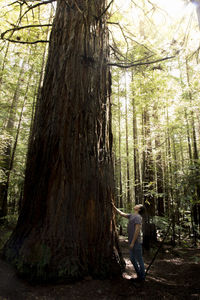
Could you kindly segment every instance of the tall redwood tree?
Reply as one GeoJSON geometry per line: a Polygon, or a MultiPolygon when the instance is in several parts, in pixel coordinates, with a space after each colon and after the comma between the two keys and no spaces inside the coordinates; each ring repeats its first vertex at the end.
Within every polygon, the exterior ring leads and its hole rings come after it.
{"type": "Polygon", "coordinates": [[[118,244],[112,214],[111,199],[113,194],[112,138],[111,131],[110,94],[111,79],[107,63],[109,54],[108,43],[108,31],[106,27],[106,0],[95,0],[91,1],[83,0],[59,0],[51,34],[48,58],[42,90],[37,105],[34,125],[32,130],[28,154],[22,207],[17,226],[4,248],[4,256],[16,266],[19,272],[33,280],[47,281],[52,280],[75,279],[88,275],[102,277],[120,273],[124,264],[118,249],[118,244]]]}

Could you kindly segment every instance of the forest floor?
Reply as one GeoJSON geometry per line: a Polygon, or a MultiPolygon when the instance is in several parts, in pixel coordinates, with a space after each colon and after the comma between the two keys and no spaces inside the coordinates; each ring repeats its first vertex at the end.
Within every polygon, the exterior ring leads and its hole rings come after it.
{"type": "MultiPolygon", "coordinates": [[[[91,278],[87,278],[83,280],[73,284],[45,285],[31,285],[17,276],[14,269],[0,258],[0,300],[32,300],[36,299],[43,300],[96,300],[149,299],[176,299],[180,300],[185,299],[200,299],[200,248],[177,247],[173,248],[169,246],[165,245],[161,250],[149,271],[145,283],[141,284],[135,284],[129,279],[135,277],[135,274],[129,258],[127,241],[121,236],[120,241],[121,247],[126,264],[126,268],[125,272],[121,278],[104,280],[95,280],[91,278]]],[[[143,254],[146,268],[151,261],[154,254],[148,252],[143,254]]]]}

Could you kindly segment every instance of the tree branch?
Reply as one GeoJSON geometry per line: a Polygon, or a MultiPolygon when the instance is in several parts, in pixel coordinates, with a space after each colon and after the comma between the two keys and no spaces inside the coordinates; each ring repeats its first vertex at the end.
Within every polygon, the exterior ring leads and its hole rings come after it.
{"type": "Polygon", "coordinates": [[[50,41],[48,40],[38,40],[31,42],[25,41],[15,40],[8,38],[4,38],[4,40],[6,40],[10,42],[22,44],[32,44],[43,43],[47,43],[50,41]]]}
{"type": "MultiPolygon", "coordinates": [[[[11,6],[17,3],[17,4],[21,5],[25,4],[29,7],[27,2],[33,2],[34,4],[35,0],[30,0],[24,1],[26,0],[21,0],[21,3],[20,1],[16,1],[9,4],[7,5],[10,6],[11,6]]],[[[36,4],[31,7],[32,8],[36,6],[43,5],[54,2],[58,1],[56,0],[49,0],[45,1],[42,1],[36,4]]]]}
{"type": "Polygon", "coordinates": [[[168,228],[162,241],[160,244],[160,245],[157,250],[152,260],[147,268],[145,273],[145,277],[146,277],[149,270],[154,261],[155,261],[156,257],[158,254],[163,245],[166,238],[169,233],[170,228],[172,224],[172,220],[169,224],[168,228]]]}
{"type": "Polygon", "coordinates": [[[115,0],[111,0],[107,7],[105,9],[101,14],[101,15],[97,17],[98,20],[105,14],[110,7],[111,5],[114,1],[115,0]]]}
{"type": "Polygon", "coordinates": [[[167,57],[153,61],[147,62],[145,62],[141,63],[143,62],[137,63],[125,64],[111,63],[107,63],[107,65],[112,66],[116,66],[122,68],[130,68],[132,67],[144,65],[148,65],[163,61],[171,59],[175,57],[176,56],[170,56],[172,57],[167,57]]]}
{"type": "Polygon", "coordinates": [[[126,60],[126,58],[120,51],[117,47],[115,43],[114,42],[114,46],[110,45],[110,47],[113,51],[114,56],[116,57],[118,61],[124,61],[125,58],[126,60]],[[123,59],[123,60],[119,58],[118,55],[120,55],[123,59]],[[114,47],[115,45],[115,49],[114,47]]]}
{"type": "Polygon", "coordinates": [[[47,0],[49,1],[44,1],[40,3],[38,3],[34,5],[30,6],[28,5],[27,4],[28,8],[21,17],[20,20],[31,10],[39,6],[44,5],[57,1],[58,0],[47,0]]]}
{"type": "MultiPolygon", "coordinates": [[[[115,25],[119,27],[126,42],[127,44],[127,39],[128,39],[132,41],[138,45],[139,45],[146,49],[147,51],[155,54],[155,52],[150,49],[145,45],[140,43],[131,37],[130,35],[134,36],[129,30],[128,31],[126,27],[126,33],[130,34],[126,36],[124,32],[124,28],[121,28],[123,27],[119,24],[121,23],[115,22],[109,22],[111,21],[107,22],[107,24],[115,25]]],[[[114,41],[114,38],[113,39],[114,41]]]]}
{"type": "Polygon", "coordinates": [[[77,0],[74,0],[75,5],[78,11],[82,14],[84,13],[79,6],[76,1],[77,0]]]}
{"type": "Polygon", "coordinates": [[[21,8],[24,4],[29,8],[22,14],[24,15],[21,15],[19,21],[21,21],[24,16],[31,10],[42,5],[44,5],[58,1],[56,0],[50,0],[42,1],[38,3],[33,5],[30,5],[26,2],[35,2],[35,0],[21,0],[21,3],[20,1],[16,1],[8,5],[9,6],[16,4],[20,5],[21,8]]]}
{"type": "Polygon", "coordinates": [[[2,33],[1,35],[1,39],[6,39],[4,38],[5,34],[6,34],[11,31],[13,33],[15,31],[24,29],[29,28],[45,27],[52,26],[52,24],[37,24],[39,25],[34,25],[20,26],[22,27],[17,26],[14,28],[9,29],[2,33]]]}

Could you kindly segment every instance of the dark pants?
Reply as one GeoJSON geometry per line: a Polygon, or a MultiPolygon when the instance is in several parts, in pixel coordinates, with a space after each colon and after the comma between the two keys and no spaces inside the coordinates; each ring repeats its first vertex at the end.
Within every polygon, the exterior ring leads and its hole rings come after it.
{"type": "Polygon", "coordinates": [[[134,267],[138,277],[140,280],[144,280],[145,278],[145,269],[142,254],[142,245],[140,243],[136,243],[133,248],[134,249],[130,249],[130,259],[134,267]]]}

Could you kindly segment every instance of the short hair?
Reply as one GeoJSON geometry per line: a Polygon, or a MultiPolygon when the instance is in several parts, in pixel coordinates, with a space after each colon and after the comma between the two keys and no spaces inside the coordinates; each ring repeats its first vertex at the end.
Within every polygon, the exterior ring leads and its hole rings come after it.
{"type": "Polygon", "coordinates": [[[139,212],[140,215],[144,215],[146,210],[146,208],[141,204],[139,204],[140,207],[138,212],[139,212]]]}

